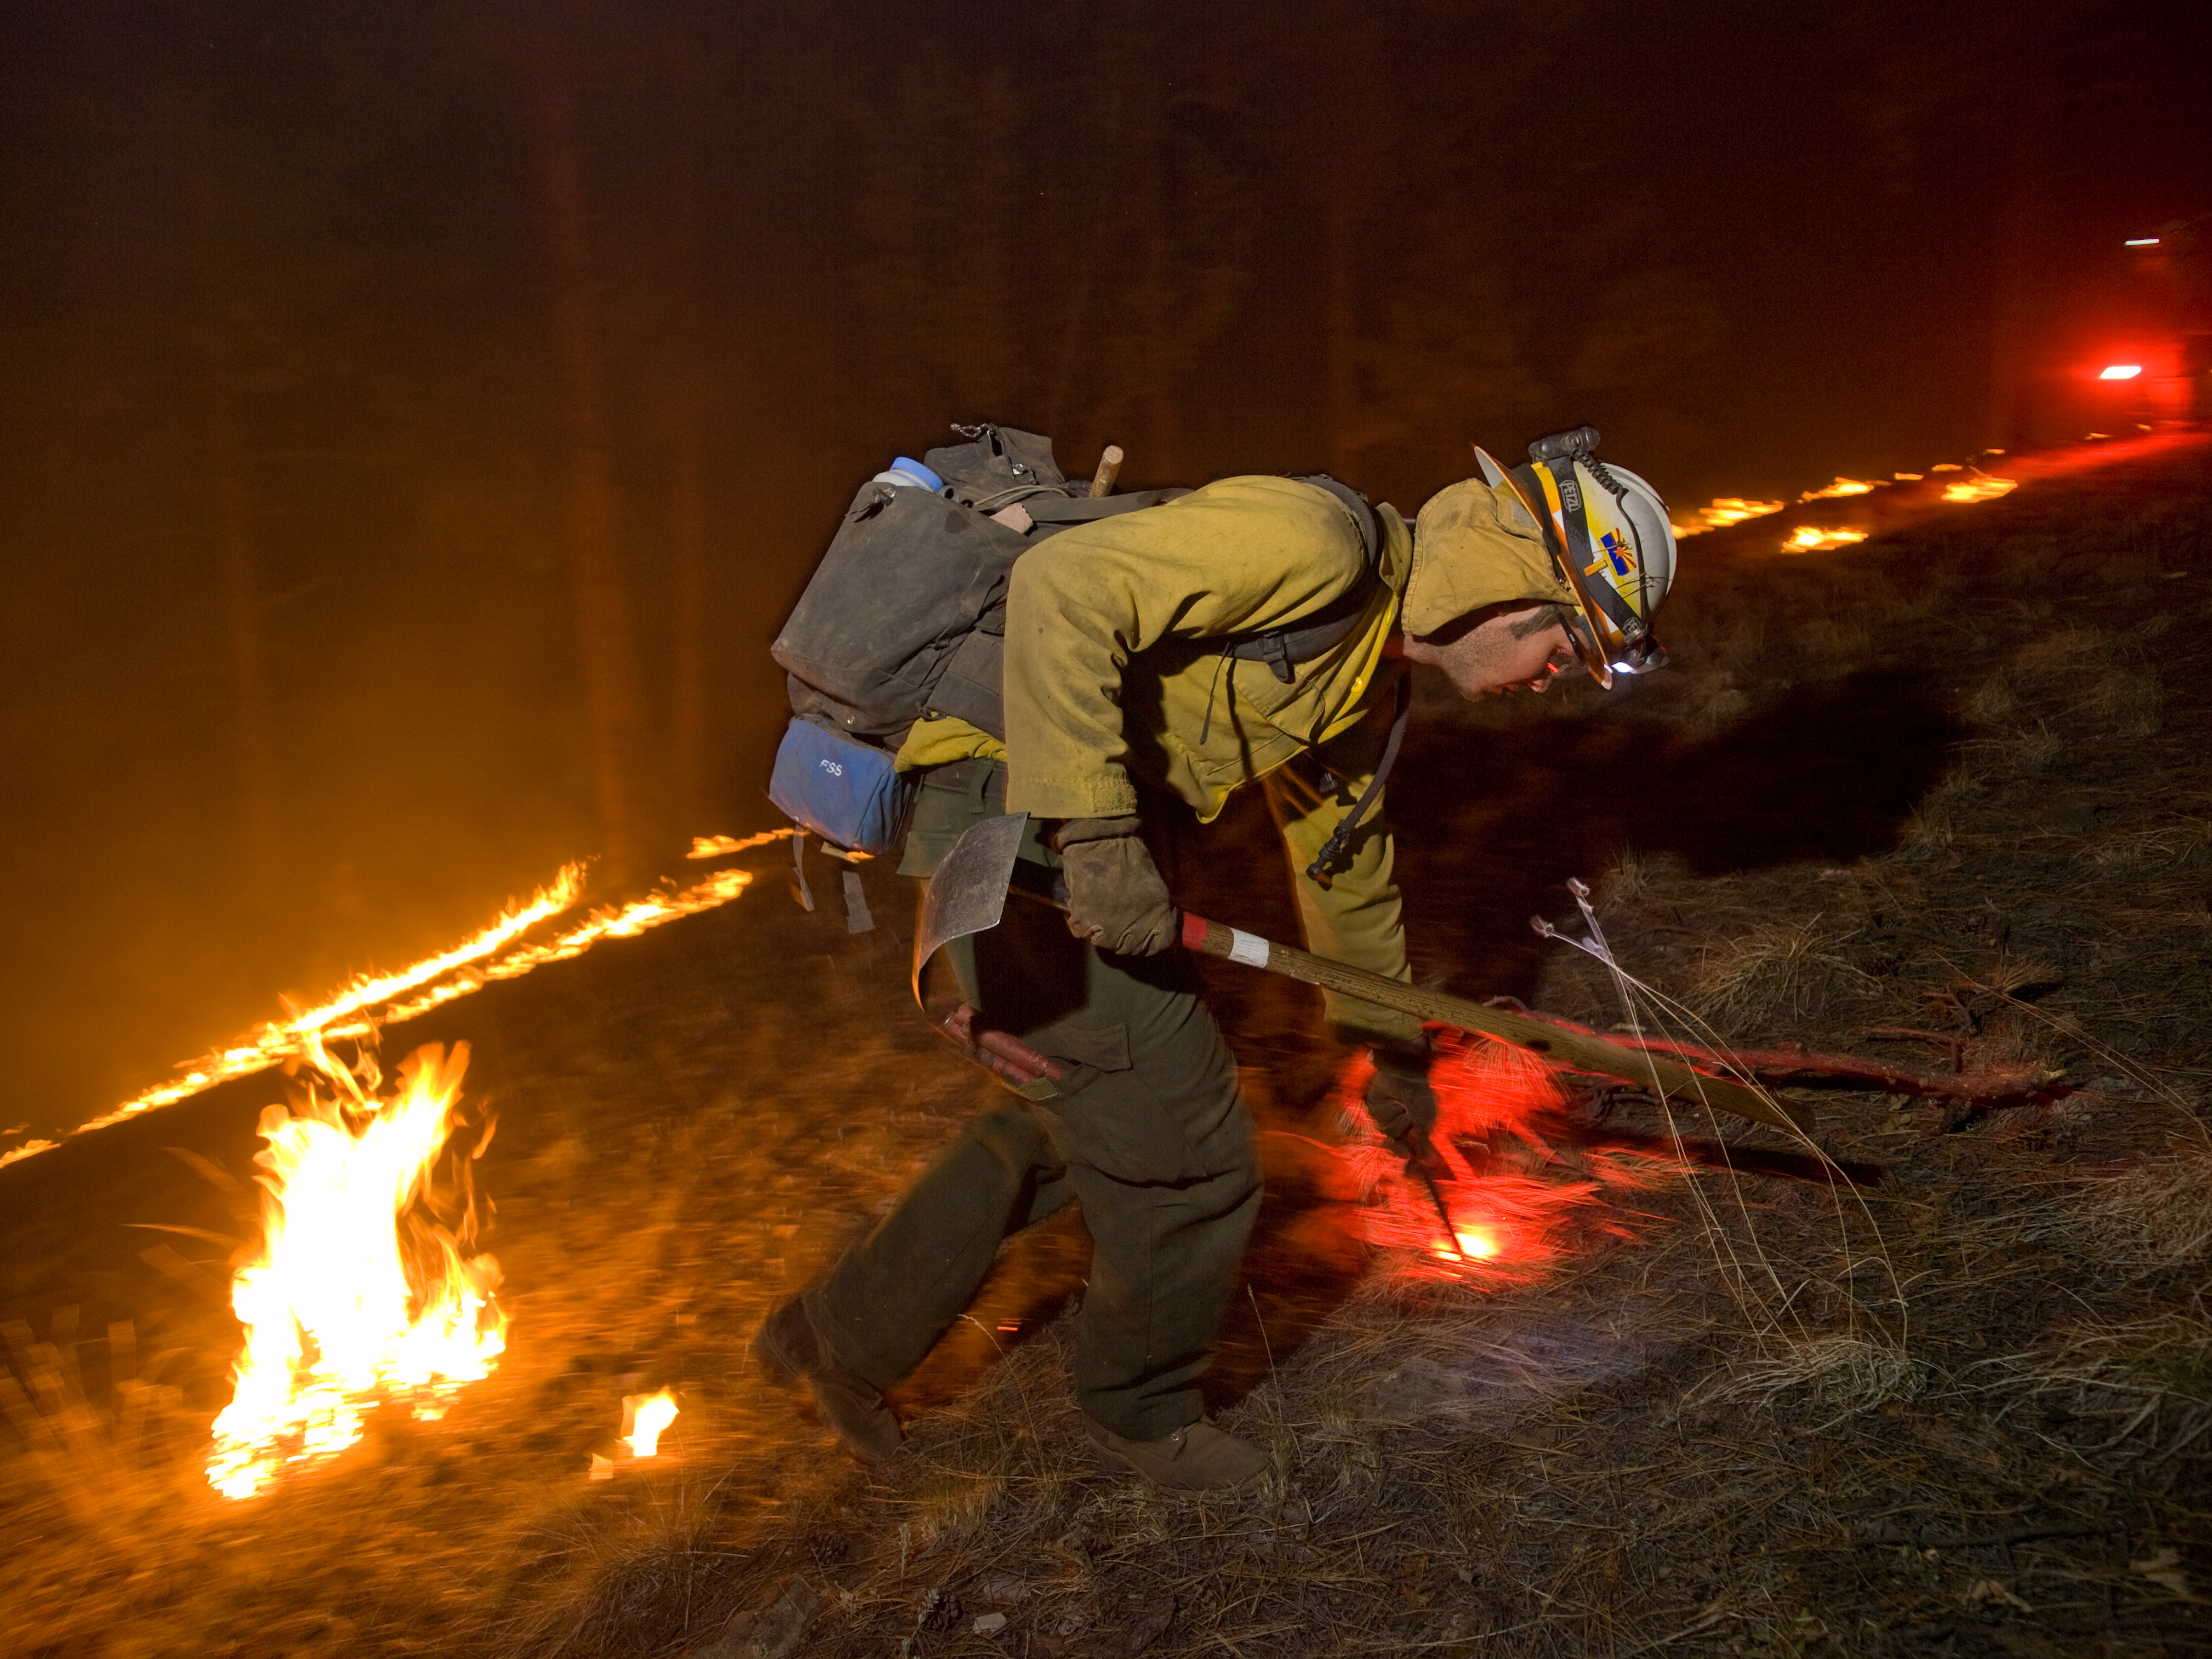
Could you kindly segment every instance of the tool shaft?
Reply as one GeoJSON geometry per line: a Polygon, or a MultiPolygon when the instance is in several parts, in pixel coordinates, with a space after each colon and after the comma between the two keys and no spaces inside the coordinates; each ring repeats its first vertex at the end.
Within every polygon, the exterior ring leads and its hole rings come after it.
{"type": "Polygon", "coordinates": [[[1401,981],[1265,939],[1186,911],[1182,913],[1181,942],[1186,949],[1238,962],[1459,1029],[1490,1036],[1577,1070],[1655,1086],[1657,1092],[1678,1100],[1703,1102],[1752,1120],[1798,1133],[1810,1130],[1810,1115],[1791,1103],[1778,1103],[1735,1082],[1699,1073],[1657,1054],[1629,1050],[1603,1039],[1401,981]]]}
{"type": "Polygon", "coordinates": [[[1099,465],[1090,486],[1089,494],[1092,498],[1103,497],[1111,493],[1125,457],[1122,448],[1117,445],[1109,445],[1103,449],[1099,465]]]}

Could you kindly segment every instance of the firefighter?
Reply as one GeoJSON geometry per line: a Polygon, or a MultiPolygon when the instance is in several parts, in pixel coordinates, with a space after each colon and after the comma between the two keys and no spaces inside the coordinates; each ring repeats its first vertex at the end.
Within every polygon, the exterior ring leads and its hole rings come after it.
{"type": "MultiPolygon", "coordinates": [[[[1403,981],[1411,978],[1376,777],[1403,722],[1405,660],[1434,665],[1464,698],[1546,686],[1579,658],[1601,683],[1663,663],[1649,623],[1673,574],[1674,542],[1663,502],[1640,478],[1594,458],[1594,431],[1543,441],[1511,475],[1479,450],[1484,476],[1449,485],[1410,525],[1327,483],[1253,476],[1223,480],[1164,506],[1065,531],[1014,564],[1005,629],[1004,743],[958,720],[924,719],[906,738],[900,761],[922,773],[901,872],[926,878],[964,829],[1007,811],[1031,815],[1022,856],[1065,874],[1068,914],[1015,904],[999,927],[947,947],[977,1018],[1051,1058],[1060,1070],[981,1114],[823,1280],[769,1316],[755,1350],[771,1373],[804,1385],[848,1452],[874,1464],[896,1453],[902,1429],[884,1398],[967,1307],[1006,1237],[1075,1203],[1095,1245],[1075,1337],[1074,1385],[1090,1439],[1102,1456],[1168,1487],[1213,1491],[1249,1486],[1268,1467],[1265,1453],[1206,1419],[1200,1384],[1261,1199],[1260,1166],[1233,1058],[1206,1006],[1138,813],[1138,781],[1165,787],[1211,822],[1239,786],[1261,784],[1289,854],[1304,933],[1314,951],[1403,981]]],[[[1436,1112],[1425,1035],[1412,1017],[1333,994],[1326,1011],[1339,1036],[1374,1053],[1367,1110],[1407,1157],[1422,1159],[1436,1112]]]]}

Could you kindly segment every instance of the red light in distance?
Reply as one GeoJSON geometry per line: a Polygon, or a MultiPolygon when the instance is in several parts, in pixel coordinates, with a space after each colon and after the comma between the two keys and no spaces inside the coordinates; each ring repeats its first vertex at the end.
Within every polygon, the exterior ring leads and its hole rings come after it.
{"type": "Polygon", "coordinates": [[[2138,364],[2119,364],[2106,367],[2100,373],[2098,378],[2104,380],[2127,380],[2138,377],[2142,372],[2142,366],[2138,364]]]}

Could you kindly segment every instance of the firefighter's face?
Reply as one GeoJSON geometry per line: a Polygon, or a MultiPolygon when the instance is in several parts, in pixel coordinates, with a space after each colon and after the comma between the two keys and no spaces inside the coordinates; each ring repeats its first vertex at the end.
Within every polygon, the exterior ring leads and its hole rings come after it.
{"type": "Polygon", "coordinates": [[[1542,693],[1558,673],[1577,662],[1575,649],[1565,625],[1556,620],[1557,606],[1534,604],[1494,607],[1427,636],[1407,636],[1403,649],[1408,659],[1438,666],[1462,697],[1472,700],[1497,692],[1522,689],[1542,693]]]}

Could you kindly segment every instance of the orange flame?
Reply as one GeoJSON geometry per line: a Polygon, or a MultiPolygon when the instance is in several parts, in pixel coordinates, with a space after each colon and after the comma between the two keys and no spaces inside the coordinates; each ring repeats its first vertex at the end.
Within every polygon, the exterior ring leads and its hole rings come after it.
{"type": "Polygon", "coordinates": [[[1780,511],[1785,503],[1779,501],[1764,501],[1726,497],[1715,499],[1709,506],[1697,510],[1695,518],[1690,524],[1674,523],[1672,527],[1678,539],[1705,532],[1780,511]]]}
{"type": "Polygon", "coordinates": [[[379,1099],[374,1056],[364,1055],[359,1077],[325,1053],[319,1036],[309,1035],[307,1056],[332,1091],[325,1095],[311,1085],[303,1104],[266,1108],[261,1120],[264,1238],[259,1255],[234,1276],[232,1306],[246,1329],[231,1401],[215,1420],[208,1480],[218,1492],[236,1499],[257,1493],[287,1465],[328,1459],[359,1440],[366,1412],[380,1397],[407,1403],[418,1420],[442,1417],[462,1384],[487,1376],[503,1349],[507,1319],[493,1300],[500,1271],[490,1255],[463,1256],[461,1242],[472,1233],[472,1209],[460,1236],[412,1212],[453,1127],[468,1049],[427,1045],[403,1063],[398,1094],[379,1099]]]}
{"type": "MultiPolygon", "coordinates": [[[[336,995],[281,1024],[269,1023],[252,1035],[205,1057],[176,1081],[155,1087],[70,1131],[73,1135],[99,1129],[196,1094],[215,1085],[262,1071],[299,1053],[303,1040],[314,1036],[363,1035],[369,1028],[366,1023],[337,1024],[447,975],[465,972],[471,964],[495,953],[538,923],[571,907],[583,890],[583,866],[573,864],[562,867],[550,887],[538,890],[528,904],[507,908],[490,925],[460,945],[392,975],[361,976],[336,995]]],[[[0,1159],[0,1167],[56,1144],[49,1141],[18,1147],[0,1159]]],[[[465,994],[457,989],[438,1001],[465,994]]],[[[385,1019],[410,1017],[386,1012],[385,1019]]]]}
{"type": "Polygon", "coordinates": [[[644,1459],[656,1456],[659,1439],[679,1413],[672,1391],[665,1388],[653,1394],[626,1396],[623,1402],[626,1426],[623,1436],[635,1459],[644,1459]]]}
{"type": "Polygon", "coordinates": [[[1847,528],[1825,528],[1811,526],[1799,526],[1781,544],[1784,551],[1797,552],[1822,550],[1855,544],[1867,539],[1869,532],[1863,530],[1847,528]]]}
{"type": "Polygon", "coordinates": [[[2017,481],[1977,473],[1970,478],[1945,485],[1942,499],[1950,503],[1971,503],[2000,497],[2017,488],[2017,481]]]}
{"type": "MultiPolygon", "coordinates": [[[[1736,497],[1719,497],[1670,526],[1678,540],[1781,512],[1784,502],[1736,497]]],[[[1994,478],[1959,463],[1944,462],[1930,466],[1929,473],[1970,471],[1970,478],[1946,485],[1941,499],[1951,503],[1967,503],[1996,498],[2016,488],[2016,480],[1994,478]]],[[[1862,480],[1838,476],[1826,485],[1801,493],[1800,503],[1863,495],[1900,483],[1920,482],[1928,475],[1898,471],[1890,480],[1862,480]]],[[[1787,551],[1819,550],[1865,539],[1866,532],[1801,526],[1783,544],[1787,551]]],[[[2003,452],[1984,451],[1984,457],[2003,452]]]]}
{"type": "Polygon", "coordinates": [[[749,850],[781,840],[803,836],[804,831],[793,827],[762,832],[742,840],[721,835],[695,837],[686,858],[696,860],[728,855],[749,850]]]}
{"type": "MultiPolygon", "coordinates": [[[[362,976],[329,1000],[280,1024],[272,1023],[200,1060],[174,1082],[157,1086],[68,1132],[71,1136],[97,1130],[289,1060],[313,1042],[370,1036],[383,1025],[403,1022],[481,989],[487,983],[520,976],[539,966],[579,955],[604,938],[629,938],[673,920],[720,906],[740,896],[753,878],[742,869],[723,869],[679,891],[654,895],[614,910],[593,912],[586,921],[547,943],[507,950],[524,933],[572,907],[584,889],[582,866],[571,864],[525,906],[510,906],[494,923],[458,946],[391,975],[362,976]]],[[[787,837],[790,831],[774,831],[739,842],[726,837],[701,838],[690,857],[709,857],[787,837]]],[[[28,1141],[0,1157],[0,1168],[55,1147],[57,1140],[28,1141]]]]}

